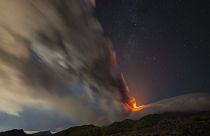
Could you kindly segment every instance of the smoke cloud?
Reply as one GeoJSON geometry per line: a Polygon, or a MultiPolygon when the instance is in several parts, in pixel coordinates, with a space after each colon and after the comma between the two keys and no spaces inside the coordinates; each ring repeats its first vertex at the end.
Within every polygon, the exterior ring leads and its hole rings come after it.
{"type": "MultiPolygon", "coordinates": [[[[120,75],[117,71],[115,59],[115,54],[109,41],[104,37],[102,28],[97,20],[92,16],[92,7],[89,0],[14,0],[16,1],[1,0],[0,3],[0,91],[0,112],[6,114],[14,116],[23,116],[20,114],[24,113],[24,107],[29,107],[33,109],[37,109],[55,113],[57,116],[64,117],[78,124],[84,123],[105,124],[121,119],[125,116],[125,108],[123,102],[127,97],[122,87],[121,82],[120,75]]],[[[93,5],[95,1],[91,1],[93,5]]]]}
{"type": "MultiPolygon", "coordinates": [[[[5,130],[17,127],[33,130],[49,129],[54,130],[62,129],[69,126],[69,122],[74,125],[89,124],[104,125],[125,118],[130,111],[125,105],[130,98],[127,91],[128,89],[122,75],[118,71],[114,52],[110,41],[104,37],[102,28],[97,20],[92,14],[92,8],[95,4],[95,0],[0,0],[0,123],[0,128],[5,130]]],[[[202,95],[187,95],[164,100],[153,104],[147,105],[142,111],[132,114],[131,118],[137,118],[149,114],[170,111],[190,111],[209,110],[209,95],[202,95]]]]}

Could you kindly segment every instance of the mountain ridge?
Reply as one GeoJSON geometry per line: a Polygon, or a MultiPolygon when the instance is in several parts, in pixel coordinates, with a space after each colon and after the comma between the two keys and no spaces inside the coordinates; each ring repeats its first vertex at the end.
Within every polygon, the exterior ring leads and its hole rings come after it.
{"type": "MultiPolygon", "coordinates": [[[[177,136],[183,136],[181,135],[190,136],[209,136],[210,134],[210,111],[204,111],[200,112],[167,112],[159,114],[151,114],[143,117],[137,120],[126,119],[120,122],[115,122],[107,126],[97,127],[99,126],[89,125],[77,126],[69,128],[54,134],[42,135],[40,136],[148,136],[172,136],[170,135],[177,136]]],[[[27,134],[21,129],[22,130],[13,129],[13,130],[2,132],[1,131],[0,136],[38,136],[35,134],[27,134]]],[[[45,133],[38,132],[38,133],[43,134],[45,133]]],[[[48,131],[43,131],[46,132],[50,132],[48,131]]]]}

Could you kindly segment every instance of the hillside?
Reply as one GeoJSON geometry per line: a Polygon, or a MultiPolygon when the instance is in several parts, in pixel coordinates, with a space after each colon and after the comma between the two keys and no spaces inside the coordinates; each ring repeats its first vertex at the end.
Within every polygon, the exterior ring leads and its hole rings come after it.
{"type": "MultiPolygon", "coordinates": [[[[207,112],[187,113],[182,113],[176,112],[170,113],[154,114],[146,116],[138,120],[131,120],[127,119],[121,122],[116,122],[108,126],[100,127],[99,127],[92,125],[88,125],[73,127],[62,131],[52,135],[55,136],[209,136],[210,134],[210,111],[205,111],[207,112]]],[[[9,131],[0,133],[0,136],[26,136],[26,135],[22,130],[16,131],[18,130],[11,130],[13,131],[9,131]]],[[[27,135],[30,136],[34,136],[32,135],[27,135]]]]}
{"type": "Polygon", "coordinates": [[[110,136],[143,136],[147,135],[152,136],[172,136],[170,135],[177,136],[201,136],[199,135],[205,136],[209,136],[210,134],[210,112],[201,112],[197,113],[171,113],[155,114],[146,116],[137,121],[127,119],[121,122],[116,122],[108,126],[102,127],[98,127],[91,125],[84,126],[78,127],[74,127],[55,134],[55,136],[110,136]]]}

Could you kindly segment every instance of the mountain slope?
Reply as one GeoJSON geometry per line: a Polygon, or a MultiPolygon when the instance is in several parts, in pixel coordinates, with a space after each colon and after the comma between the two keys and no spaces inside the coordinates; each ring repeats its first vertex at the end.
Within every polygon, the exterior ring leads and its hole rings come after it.
{"type": "Polygon", "coordinates": [[[110,136],[143,136],[147,135],[152,136],[168,136],[166,135],[171,136],[171,135],[178,136],[201,136],[199,135],[205,136],[209,136],[210,134],[210,112],[187,113],[174,112],[172,113],[153,114],[144,117],[139,120],[130,120],[128,119],[121,122],[116,122],[108,126],[101,127],[97,127],[92,125],[88,125],[84,126],[76,127],[71,128],[55,134],[55,136],[110,136]]]}
{"type": "MultiPolygon", "coordinates": [[[[170,112],[159,114],[153,114],[145,116],[142,118],[138,120],[133,120],[127,119],[120,122],[116,122],[108,126],[99,127],[92,125],[87,125],[74,127],[61,131],[57,133],[53,134],[53,136],[210,136],[210,111],[204,111],[202,112],[195,112],[191,113],[183,112],[170,112]]],[[[23,130],[12,130],[10,131],[2,132],[1,131],[0,136],[35,136],[34,134],[28,135],[30,134],[25,134],[23,130]]]]}
{"type": "Polygon", "coordinates": [[[13,129],[13,130],[2,132],[0,132],[0,136],[29,136],[29,135],[25,133],[22,129],[18,130],[19,129],[13,129]]]}

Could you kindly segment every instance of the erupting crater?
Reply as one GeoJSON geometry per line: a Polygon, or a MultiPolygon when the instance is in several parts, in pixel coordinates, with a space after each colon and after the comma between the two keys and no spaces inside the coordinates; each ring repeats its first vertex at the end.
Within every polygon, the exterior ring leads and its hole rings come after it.
{"type": "Polygon", "coordinates": [[[124,101],[125,99],[124,103],[126,107],[127,108],[132,112],[136,112],[141,110],[146,106],[142,105],[137,106],[136,99],[134,97],[130,96],[129,95],[129,88],[126,81],[125,80],[124,76],[121,72],[121,84],[124,96],[123,94],[124,97],[125,95],[124,101]]]}
{"type": "Polygon", "coordinates": [[[132,112],[136,112],[142,110],[144,107],[144,105],[141,105],[137,106],[136,101],[136,99],[134,97],[130,97],[130,98],[126,105],[127,105],[127,106],[132,112]]]}

